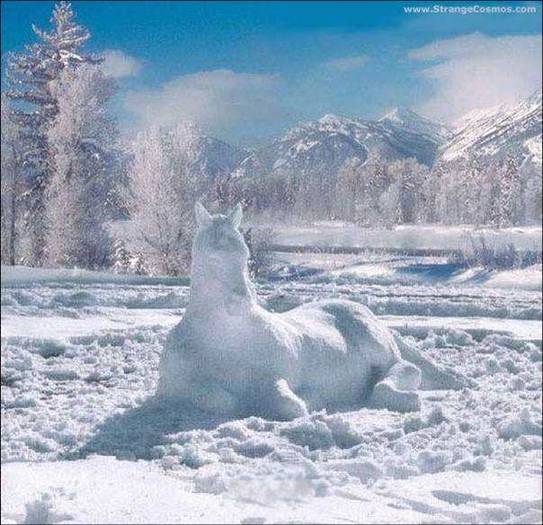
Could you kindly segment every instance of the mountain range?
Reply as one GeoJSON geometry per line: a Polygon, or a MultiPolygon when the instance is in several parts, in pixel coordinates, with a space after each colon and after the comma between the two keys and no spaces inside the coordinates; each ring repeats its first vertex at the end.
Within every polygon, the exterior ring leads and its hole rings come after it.
{"type": "Polygon", "coordinates": [[[242,150],[217,139],[206,136],[194,137],[191,144],[192,154],[202,171],[211,179],[222,173],[230,173],[237,177],[267,176],[284,173],[323,176],[337,173],[346,162],[353,158],[363,162],[372,157],[390,161],[408,158],[414,158],[423,165],[431,166],[438,161],[446,163],[476,154],[490,159],[512,154],[520,160],[541,164],[542,102],[540,90],[515,105],[504,105],[467,114],[453,128],[432,121],[408,109],[395,109],[378,120],[367,120],[343,117],[328,114],[317,120],[301,124],[291,129],[282,137],[251,151],[242,150]]]}

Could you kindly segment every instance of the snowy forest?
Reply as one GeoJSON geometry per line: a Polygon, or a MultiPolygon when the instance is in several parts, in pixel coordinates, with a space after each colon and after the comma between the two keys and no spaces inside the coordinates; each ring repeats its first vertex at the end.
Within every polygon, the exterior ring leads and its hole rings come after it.
{"type": "Polygon", "coordinates": [[[207,136],[189,121],[168,128],[158,127],[120,135],[112,105],[117,86],[102,70],[103,56],[85,52],[91,31],[79,24],[73,7],[62,1],[55,6],[49,30],[34,29],[35,39],[23,52],[10,54],[6,62],[2,92],[2,263],[53,267],[116,268],[120,271],[155,271],[172,275],[186,272],[193,229],[192,206],[198,199],[213,209],[222,209],[242,201],[247,216],[255,220],[293,222],[339,220],[379,228],[418,223],[463,224],[501,228],[516,225],[538,224],[541,220],[541,188],[540,165],[515,151],[493,156],[472,153],[449,160],[439,155],[439,143],[429,141],[435,150],[430,161],[377,148],[364,157],[355,151],[337,152],[337,145],[312,159],[261,167],[251,171],[246,168],[265,147],[251,151],[237,149],[207,136]],[[204,147],[208,143],[230,158],[230,162],[216,162],[204,147]]]}

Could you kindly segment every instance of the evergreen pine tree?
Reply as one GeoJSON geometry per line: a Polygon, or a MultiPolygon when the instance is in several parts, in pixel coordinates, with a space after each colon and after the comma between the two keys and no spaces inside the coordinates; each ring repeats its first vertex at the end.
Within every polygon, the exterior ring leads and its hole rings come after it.
{"type": "Polygon", "coordinates": [[[51,20],[53,28],[49,33],[34,26],[32,27],[40,42],[27,46],[24,52],[9,55],[7,78],[8,88],[6,95],[14,103],[12,118],[18,127],[21,145],[20,168],[25,184],[24,198],[25,212],[25,226],[30,238],[30,252],[27,259],[30,264],[39,265],[45,261],[45,240],[46,236],[45,211],[45,192],[50,179],[52,168],[49,155],[48,130],[58,111],[58,102],[51,90],[52,85],[66,67],[76,67],[83,63],[99,63],[103,59],[84,54],[81,48],[90,37],[88,30],[76,23],[74,14],[70,4],[63,1],[55,6],[51,20]]]}

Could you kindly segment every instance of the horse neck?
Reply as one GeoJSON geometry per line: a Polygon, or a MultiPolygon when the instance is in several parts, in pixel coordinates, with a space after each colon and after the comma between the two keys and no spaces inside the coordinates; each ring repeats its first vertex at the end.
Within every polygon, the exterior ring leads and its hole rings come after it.
{"type": "Polygon", "coordinates": [[[193,311],[204,311],[208,314],[213,311],[226,312],[237,315],[256,304],[256,298],[253,286],[249,278],[247,264],[240,266],[224,261],[224,264],[211,263],[204,254],[194,254],[191,273],[191,287],[189,309],[193,311]]]}

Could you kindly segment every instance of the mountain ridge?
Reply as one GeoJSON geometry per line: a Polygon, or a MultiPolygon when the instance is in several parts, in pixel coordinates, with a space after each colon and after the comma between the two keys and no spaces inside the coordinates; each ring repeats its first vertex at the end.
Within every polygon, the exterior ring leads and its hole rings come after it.
{"type": "Polygon", "coordinates": [[[491,158],[509,155],[541,164],[541,91],[536,92],[514,105],[502,105],[470,112],[460,119],[456,129],[433,121],[406,108],[396,107],[375,121],[327,113],[318,119],[300,123],[287,130],[282,136],[252,150],[240,148],[201,132],[192,131],[189,140],[192,159],[210,181],[227,172],[235,178],[292,174],[299,176],[335,177],[343,166],[352,159],[362,163],[372,158],[391,161],[412,158],[431,168],[436,162],[447,163],[474,155],[491,158]]]}

